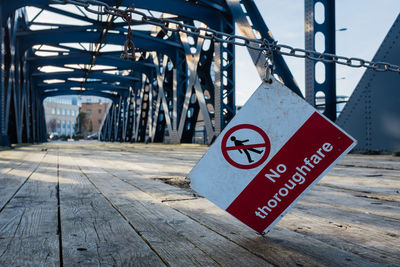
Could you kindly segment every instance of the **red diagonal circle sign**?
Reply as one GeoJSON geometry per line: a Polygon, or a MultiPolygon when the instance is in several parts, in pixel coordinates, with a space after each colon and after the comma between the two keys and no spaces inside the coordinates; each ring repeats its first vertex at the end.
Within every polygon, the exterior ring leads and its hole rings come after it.
{"type": "Polygon", "coordinates": [[[228,162],[233,166],[237,168],[244,169],[250,169],[255,168],[261,165],[268,157],[270,150],[270,141],[266,133],[260,128],[254,125],[250,124],[241,124],[233,127],[227,131],[222,140],[221,145],[221,150],[223,155],[227,162],[228,162]],[[228,141],[230,136],[232,138],[234,133],[238,131],[243,129],[253,131],[262,137],[263,142],[256,144],[243,144],[243,142],[237,141],[235,139],[231,139],[232,141],[235,140],[235,146],[228,146],[228,141]],[[228,151],[236,150],[245,152],[245,154],[250,153],[246,150],[251,150],[257,148],[264,148],[263,154],[259,160],[253,162],[249,162],[249,164],[243,164],[236,161],[229,155],[228,151]]]}

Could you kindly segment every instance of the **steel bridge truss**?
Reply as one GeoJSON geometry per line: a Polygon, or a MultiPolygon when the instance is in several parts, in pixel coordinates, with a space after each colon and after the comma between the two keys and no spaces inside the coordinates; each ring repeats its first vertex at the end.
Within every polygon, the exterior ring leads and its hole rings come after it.
{"type": "MultiPolygon", "coordinates": [[[[126,21],[112,15],[94,15],[79,6],[51,4],[49,0],[0,0],[0,53],[0,145],[6,145],[10,143],[41,142],[47,139],[43,102],[46,97],[66,95],[88,95],[104,97],[113,100],[101,129],[100,139],[106,141],[191,143],[198,129],[204,129],[206,143],[211,143],[233,117],[235,113],[235,45],[195,37],[183,32],[168,32],[159,27],[149,27],[136,23],[132,24],[132,40],[135,46],[135,61],[121,58],[122,45],[126,42],[128,30],[126,21]],[[40,16],[46,12],[64,18],[57,21],[39,21],[40,16]],[[34,18],[27,20],[27,6],[39,9],[34,18]],[[59,71],[45,72],[49,66],[59,71]],[[79,20],[79,23],[70,23],[69,20],[79,20]]],[[[202,0],[192,1],[182,0],[154,1],[134,0],[104,0],[108,5],[120,8],[129,7],[134,3],[135,8],[156,16],[171,18],[191,25],[206,27],[222,32],[234,34],[236,22],[243,37],[273,40],[254,2],[250,0],[202,0]]],[[[276,53],[274,60],[276,75],[296,93],[301,94],[282,56],[276,53]]],[[[260,51],[248,50],[261,76],[264,76],[265,58],[260,51]]]]}

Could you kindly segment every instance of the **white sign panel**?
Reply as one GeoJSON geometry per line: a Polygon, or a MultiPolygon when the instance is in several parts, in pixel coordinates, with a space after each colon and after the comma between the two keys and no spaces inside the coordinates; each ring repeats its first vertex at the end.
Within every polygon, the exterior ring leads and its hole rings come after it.
{"type": "Polygon", "coordinates": [[[231,214],[250,227],[259,232],[267,231],[290,209],[303,193],[310,189],[337,161],[355,146],[355,140],[331,122],[289,89],[274,79],[272,84],[263,83],[227,126],[214,143],[190,173],[191,187],[200,194],[231,214]]]}

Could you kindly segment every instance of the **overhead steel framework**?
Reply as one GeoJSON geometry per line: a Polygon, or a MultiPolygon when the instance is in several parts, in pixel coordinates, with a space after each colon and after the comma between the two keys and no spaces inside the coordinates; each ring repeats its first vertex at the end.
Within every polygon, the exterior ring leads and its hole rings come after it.
{"type": "MultiPolygon", "coordinates": [[[[112,103],[101,130],[101,140],[141,142],[147,141],[179,143],[192,141],[197,126],[204,127],[206,134],[206,143],[211,143],[233,117],[235,113],[235,45],[197,38],[183,32],[166,32],[160,27],[132,23],[132,38],[135,48],[135,61],[120,58],[122,46],[126,41],[129,29],[126,21],[117,16],[109,15],[95,15],[78,5],[71,5],[64,1],[34,0],[0,0],[1,41],[0,102],[0,144],[45,141],[47,135],[42,101],[47,97],[65,95],[90,95],[110,98],[112,103]],[[27,19],[26,7],[34,7],[37,11],[34,18],[27,19]],[[58,18],[45,21],[39,19],[46,14],[58,18]]],[[[234,34],[236,22],[242,36],[274,41],[253,0],[195,0],[151,0],[103,0],[108,5],[123,9],[134,4],[135,8],[154,16],[173,19],[190,25],[206,27],[217,31],[234,34]]],[[[277,53],[274,57],[276,75],[293,90],[300,95],[300,91],[281,55],[277,53]]],[[[260,52],[249,49],[250,54],[261,76],[264,75],[266,59],[260,52]]],[[[94,10],[100,7],[90,6],[94,10]]]]}
{"type": "MultiPolygon", "coordinates": [[[[253,0],[35,0],[0,0],[0,146],[15,143],[46,141],[47,137],[43,100],[48,97],[66,95],[88,95],[108,98],[112,101],[100,131],[100,139],[104,141],[192,143],[197,129],[201,129],[206,143],[211,144],[235,114],[235,45],[246,46],[260,76],[264,78],[273,60],[273,74],[298,95],[302,94],[284,60],[283,55],[306,59],[306,101],[315,106],[315,96],[324,95],[324,114],[332,120],[336,119],[336,93],[335,64],[339,64],[370,69],[361,81],[339,119],[339,123],[361,140],[358,148],[364,150],[398,150],[398,133],[395,122],[400,118],[395,94],[400,66],[392,64],[398,62],[399,49],[394,49],[398,35],[398,18],[374,59],[394,62],[372,62],[358,58],[335,55],[335,1],[321,0],[305,0],[305,28],[306,50],[276,43],[253,0]],[[384,80],[388,94],[373,89],[371,78],[384,80]],[[375,72],[395,72],[388,75],[375,72]],[[356,127],[357,123],[365,123],[363,127],[356,127]],[[235,26],[241,33],[235,35],[235,26]],[[155,22],[144,19],[143,14],[155,22]],[[140,13],[142,18],[133,18],[140,13]],[[321,42],[316,45],[318,35],[321,42]]],[[[378,88],[383,82],[376,82],[378,88]]]]}

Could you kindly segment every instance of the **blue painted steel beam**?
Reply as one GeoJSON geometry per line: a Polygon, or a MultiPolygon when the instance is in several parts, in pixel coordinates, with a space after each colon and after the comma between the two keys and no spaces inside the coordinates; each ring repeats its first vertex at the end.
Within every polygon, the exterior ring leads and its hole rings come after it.
{"type": "Polygon", "coordinates": [[[119,95],[115,94],[108,93],[96,91],[91,91],[93,90],[87,91],[77,91],[79,92],[72,90],[61,90],[59,91],[54,91],[46,93],[43,93],[41,96],[43,100],[48,97],[62,96],[67,95],[80,95],[95,96],[107,98],[115,102],[119,101],[120,97],[119,95]]]}
{"type": "Polygon", "coordinates": [[[224,0],[197,0],[197,3],[200,5],[212,8],[221,12],[222,13],[229,13],[228,8],[227,8],[224,0]]]}
{"type": "MultiPolygon", "coordinates": [[[[203,6],[196,1],[168,0],[169,1],[161,0],[135,0],[134,4],[136,8],[140,8],[149,9],[161,12],[179,15],[183,17],[188,17],[197,20],[202,21],[207,23],[209,27],[216,28],[218,27],[218,19],[223,13],[217,10],[211,9],[213,8],[203,6]]],[[[122,3],[123,6],[129,6],[132,4],[132,0],[123,0],[122,3]]],[[[223,9],[223,6],[219,6],[219,9],[223,9]]],[[[111,2],[114,0],[107,0],[106,1],[111,2]]]]}
{"type": "MultiPolygon", "coordinates": [[[[5,31],[4,27],[0,23],[0,146],[6,146],[10,145],[9,139],[7,133],[6,128],[8,124],[8,121],[5,115],[6,113],[6,103],[7,93],[5,89],[5,69],[6,71],[5,62],[5,41],[4,39],[5,35],[5,31]]],[[[2,19],[2,11],[4,7],[0,4],[0,22],[2,19]]]]}
{"type": "MultiPolygon", "coordinates": [[[[40,66],[44,66],[49,65],[53,66],[62,67],[66,64],[91,64],[91,57],[88,57],[86,53],[73,53],[73,54],[62,56],[40,57],[37,56],[28,58],[28,62],[30,63],[30,67],[35,70],[40,66]]],[[[96,65],[102,65],[116,67],[120,70],[129,69],[137,72],[151,74],[155,66],[154,64],[142,61],[128,61],[120,58],[114,57],[103,57],[101,56],[96,58],[96,65]]]]}
{"type": "MultiPolygon", "coordinates": [[[[69,81],[65,83],[61,83],[47,84],[46,83],[38,84],[35,87],[38,89],[44,90],[53,89],[67,89],[75,87],[81,87],[84,83],[72,81],[69,81]]],[[[121,86],[109,84],[105,84],[98,82],[86,82],[83,87],[87,89],[100,90],[107,90],[112,91],[123,90],[127,90],[130,88],[121,86]]]]}
{"type": "Polygon", "coordinates": [[[62,92],[64,93],[67,92],[71,93],[72,95],[80,95],[84,92],[97,92],[104,93],[121,96],[122,97],[124,97],[128,95],[128,92],[125,90],[116,89],[112,90],[98,90],[93,88],[81,90],[71,89],[67,87],[60,89],[52,89],[40,91],[39,89],[38,94],[40,95],[44,95],[49,93],[62,92]]]}
{"type": "MultiPolygon", "coordinates": [[[[306,32],[305,30],[306,49],[311,50],[315,50],[316,34],[319,33],[324,36],[324,42],[322,46],[326,49],[322,52],[332,54],[336,54],[335,43],[335,36],[336,32],[335,25],[335,1],[331,0],[305,0],[305,22],[306,32]],[[315,19],[315,7],[316,3],[322,4],[324,8],[324,20],[322,23],[318,23],[315,19]]],[[[324,96],[325,110],[323,111],[324,115],[333,121],[335,121],[337,116],[336,109],[336,67],[335,63],[316,62],[310,60],[306,60],[306,100],[312,105],[316,106],[316,94],[322,92],[324,96]],[[320,82],[317,81],[316,76],[318,65],[326,70],[318,74],[320,82]]]]}
{"type": "MultiPolygon", "coordinates": [[[[80,20],[81,23],[94,24],[99,25],[97,24],[101,24],[101,22],[88,16],[87,16],[80,12],[75,12],[78,10],[70,11],[72,10],[63,9],[63,7],[59,8],[54,7],[54,6],[47,5],[45,6],[36,6],[36,7],[42,10],[35,16],[35,20],[41,13],[45,11],[49,11],[53,14],[57,14],[65,16],[69,18],[80,20]]],[[[29,28],[34,22],[36,21],[27,21],[27,24],[29,28]]]]}
{"type": "MultiPolygon", "coordinates": [[[[135,0],[134,3],[136,8],[150,9],[156,11],[179,15],[179,16],[186,17],[205,22],[209,26],[213,28],[218,28],[218,17],[229,12],[222,12],[222,10],[226,10],[224,6],[220,5],[220,1],[205,1],[213,4],[217,9],[209,8],[210,5],[206,6],[197,4],[197,1],[175,0],[167,0],[169,1],[161,0],[135,0]]],[[[4,6],[5,8],[1,10],[2,14],[3,22],[17,9],[26,6],[35,6],[41,8],[45,8],[51,3],[47,0],[15,0],[11,1],[7,0],[0,0],[0,5],[4,6]]],[[[123,0],[121,6],[128,6],[132,5],[132,0],[123,0]]],[[[115,5],[117,1],[113,0],[102,0],[110,5],[115,5]]]]}
{"type": "MultiPolygon", "coordinates": [[[[335,63],[323,63],[325,67],[325,81],[320,85],[316,80],[315,87],[315,92],[322,91],[325,95],[325,108],[324,115],[331,119],[333,121],[335,121],[337,116],[336,111],[336,67],[335,63]]],[[[325,37],[325,53],[336,54],[335,42],[336,44],[335,37],[336,30],[335,25],[335,1],[329,0],[319,0],[323,4],[325,8],[325,19],[324,23],[315,25],[315,32],[319,31],[323,33],[325,37]]]]}
{"type": "MultiPolygon", "coordinates": [[[[22,51],[26,51],[29,48],[35,45],[45,44],[48,45],[63,43],[98,43],[100,32],[89,32],[84,29],[80,29],[80,27],[74,27],[74,29],[68,30],[44,30],[38,31],[18,32],[18,42],[22,51]]],[[[173,59],[175,58],[175,50],[178,49],[183,48],[179,43],[161,39],[144,34],[137,31],[133,31],[133,41],[136,47],[150,51],[156,51],[160,53],[166,54],[173,59]]],[[[104,40],[105,44],[123,45],[126,40],[126,36],[122,34],[108,33],[104,40]]]]}
{"type": "Polygon", "coordinates": [[[42,7],[42,8],[55,13],[65,16],[80,20],[84,22],[92,23],[97,25],[99,22],[97,20],[87,17],[80,13],[74,13],[67,10],[64,10],[49,6],[42,7]]]}
{"type": "MultiPolygon", "coordinates": [[[[120,110],[125,110],[125,102],[121,102],[128,90],[121,90],[112,84],[114,77],[104,77],[105,84],[101,83],[96,83],[92,90],[78,91],[69,89],[73,87],[79,87],[82,83],[76,82],[49,85],[43,83],[45,74],[32,77],[32,72],[37,73],[36,67],[48,65],[62,67],[66,64],[84,64],[89,65],[94,64],[115,67],[119,70],[129,69],[138,74],[146,72],[150,91],[146,92],[149,98],[156,95],[157,88],[154,84],[155,75],[154,66],[142,65],[149,63],[127,61],[119,59],[119,53],[96,54],[84,51],[66,56],[63,52],[56,57],[29,57],[27,61],[29,68],[26,76],[31,78],[34,91],[46,90],[43,96],[73,94],[94,95],[112,98],[117,107],[116,118],[122,118],[120,110]],[[104,92],[104,90],[115,92],[116,94],[104,92]],[[57,86],[57,90],[51,90],[57,86]]],[[[104,23],[86,19],[95,25],[78,27],[63,27],[55,30],[33,31],[35,32],[26,31],[18,33],[18,41],[17,52],[21,55],[35,44],[45,44],[57,46],[61,43],[97,43],[122,45],[126,40],[125,29],[120,25],[111,25],[111,29],[119,30],[119,34],[112,31],[107,34],[103,42],[102,33],[102,27],[104,23]]],[[[192,18],[206,23],[210,27],[221,31],[220,22],[225,18],[231,23],[232,16],[223,0],[198,0],[194,1],[178,0],[163,1],[159,0],[150,1],[136,0],[135,7],[176,14],[187,23],[192,23],[192,18]]],[[[152,36],[146,31],[134,31],[133,41],[140,51],[156,51],[160,55],[167,54],[176,68],[176,62],[174,58],[179,50],[183,51],[181,43],[162,39],[162,32],[157,38],[152,36]]],[[[37,0],[29,1],[15,0],[9,7],[23,2],[27,5],[41,5],[46,8],[50,1],[46,0],[37,0]]],[[[173,98],[183,94],[186,87],[182,86],[183,92],[169,92],[164,104],[169,106],[163,110],[164,113],[175,104],[169,101],[173,98]]],[[[199,70],[199,77],[207,78],[210,70],[209,65],[203,66],[199,70]]],[[[119,136],[122,129],[120,125],[121,119],[114,120],[114,136],[119,136]]],[[[48,9],[57,13],[84,19],[79,15],[75,16],[66,10],[48,9]]],[[[166,78],[171,86],[165,89],[173,90],[173,72],[169,70],[169,76],[166,78]]],[[[154,119],[150,105],[154,105],[154,98],[148,104],[148,117],[154,119]]],[[[183,64],[182,73],[177,73],[178,77],[186,75],[187,70],[183,64]]],[[[234,75],[224,74],[229,81],[233,80],[234,75]]],[[[123,0],[122,4],[130,5],[133,1],[123,0]]],[[[56,77],[57,73],[49,73],[47,78],[56,77]]],[[[82,76],[86,77],[89,70],[82,70],[82,76]]],[[[116,0],[104,0],[114,5],[116,0]]],[[[27,58],[17,57],[18,61],[25,61],[27,58]]],[[[212,85],[208,90],[212,97],[212,85]]],[[[183,84],[185,78],[177,80],[183,84]]],[[[62,77],[67,77],[68,73],[64,72],[62,77]]],[[[135,91],[135,103],[136,97],[140,95],[135,91]]],[[[131,83],[136,86],[142,83],[131,83]]],[[[141,129],[146,134],[145,127],[141,129]]],[[[139,112],[144,111],[141,106],[139,112]]],[[[175,113],[179,112],[175,106],[175,113]]],[[[0,0],[1,5],[5,0],[0,0]]],[[[164,136],[164,130],[160,133],[164,136]]],[[[40,114],[42,121],[44,117],[40,114]]],[[[178,119],[176,115],[174,121],[178,119]]],[[[234,102],[226,104],[234,104],[234,102]]],[[[211,63],[211,60],[206,62],[211,63]]]]}
{"type": "MultiPolygon", "coordinates": [[[[42,82],[45,80],[55,79],[62,80],[66,80],[69,78],[82,78],[86,74],[86,70],[76,70],[71,72],[60,72],[50,73],[38,72],[32,73],[32,77],[33,77],[36,83],[42,82]]],[[[105,82],[119,82],[124,85],[128,85],[141,80],[137,78],[130,76],[115,75],[106,73],[99,71],[91,71],[87,78],[90,79],[99,79],[105,82]]]]}

